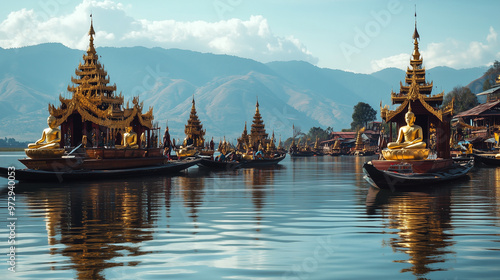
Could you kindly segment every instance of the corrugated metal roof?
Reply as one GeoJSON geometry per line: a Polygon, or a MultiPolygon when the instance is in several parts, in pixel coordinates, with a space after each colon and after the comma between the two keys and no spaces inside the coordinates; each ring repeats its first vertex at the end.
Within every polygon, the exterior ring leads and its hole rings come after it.
{"type": "MultiPolygon", "coordinates": [[[[455,118],[458,117],[474,116],[478,116],[485,112],[485,111],[489,110],[494,107],[500,103],[500,100],[497,101],[481,104],[473,108],[466,111],[460,113],[454,116],[455,118]]],[[[490,115],[492,114],[487,114],[490,115]]]]}
{"type": "Polygon", "coordinates": [[[500,86],[496,86],[492,88],[490,88],[490,89],[477,94],[475,95],[486,95],[494,93],[497,91],[500,91],[500,86]]]}

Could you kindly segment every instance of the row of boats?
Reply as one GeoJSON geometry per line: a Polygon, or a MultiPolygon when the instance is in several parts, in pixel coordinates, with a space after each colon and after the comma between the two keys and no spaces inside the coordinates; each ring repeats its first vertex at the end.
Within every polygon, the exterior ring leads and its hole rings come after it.
{"type": "MultiPolygon", "coordinates": [[[[124,104],[124,96],[115,94],[116,85],[110,85],[107,73],[99,62],[93,43],[95,33],[91,22],[89,34],[90,38],[89,47],[75,73],[77,77],[71,79],[73,85],[67,88],[72,94],[71,98],[60,97],[60,106],[49,105],[48,127],[43,131],[41,139],[32,144],[25,150],[27,157],[20,160],[27,168],[15,171],[15,177],[10,167],[0,167],[0,176],[22,181],[66,181],[95,180],[133,176],[173,174],[195,165],[216,170],[230,170],[263,166],[276,165],[286,157],[286,150],[275,146],[274,132],[270,138],[266,132],[257,101],[256,110],[249,134],[246,124],[236,146],[218,145],[219,156],[214,158],[215,147],[212,139],[209,144],[205,144],[205,132],[196,112],[194,97],[192,103],[191,114],[185,129],[186,138],[178,148],[170,139],[168,125],[160,142],[159,128],[153,122],[152,108],[143,114],[143,106],[138,97],[133,98],[131,107],[124,104]],[[177,156],[170,156],[173,149],[177,156]]],[[[426,187],[448,181],[466,177],[473,166],[473,161],[500,166],[500,159],[478,155],[461,161],[453,160],[450,153],[450,123],[453,112],[453,102],[445,107],[441,106],[444,94],[431,95],[433,83],[427,83],[418,46],[419,35],[415,24],[414,48],[404,82],[397,93],[391,92],[392,103],[400,105],[393,111],[387,106],[379,108],[384,122],[396,124],[390,125],[389,139],[397,139],[380,147],[380,157],[367,162],[363,166],[367,181],[379,188],[397,189],[426,187]],[[398,128],[393,137],[393,126],[398,128]]],[[[289,152],[292,157],[315,156],[314,150],[300,150],[293,142],[289,152]]],[[[369,155],[371,151],[361,150],[359,155],[369,155]]]]}

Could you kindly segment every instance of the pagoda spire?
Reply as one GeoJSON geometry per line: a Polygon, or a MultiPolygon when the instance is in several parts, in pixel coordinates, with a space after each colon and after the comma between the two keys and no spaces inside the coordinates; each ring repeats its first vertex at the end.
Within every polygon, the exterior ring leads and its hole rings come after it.
{"type": "Polygon", "coordinates": [[[265,126],[260,113],[259,109],[259,105],[258,98],[256,104],[256,109],[255,113],[251,127],[251,138],[252,144],[259,142],[261,142],[261,143],[267,139],[268,135],[265,130],[265,126]]]}
{"type": "Polygon", "coordinates": [[[417,20],[416,9],[415,11],[415,27],[414,32],[412,37],[414,40],[414,45],[413,60],[420,61],[421,61],[419,50],[418,41],[420,38],[419,34],[417,30],[417,20]]]}
{"type": "Polygon", "coordinates": [[[90,14],[91,22],[90,28],[88,34],[90,37],[89,41],[89,46],[88,53],[96,53],[93,42],[94,40],[93,35],[94,37],[95,33],[93,26],[93,19],[92,14],[90,14]]]}
{"type": "Polygon", "coordinates": [[[98,57],[94,45],[94,39],[95,31],[93,27],[93,19],[92,14],[90,16],[91,22],[88,34],[90,36],[89,41],[89,46],[87,52],[83,56],[83,65],[81,62],[75,72],[77,76],[71,78],[73,85],[68,86],[68,90],[74,94],[79,93],[89,97],[99,97],[108,98],[105,103],[100,105],[102,110],[112,106],[118,111],[119,104],[123,103],[123,97],[119,96],[115,98],[116,85],[108,85],[110,81],[109,77],[103,66],[98,61],[98,57]]]}
{"type": "Polygon", "coordinates": [[[204,147],[204,138],[205,132],[201,123],[197,115],[195,104],[194,96],[193,94],[191,113],[190,111],[190,116],[186,125],[185,124],[186,143],[184,143],[184,146],[192,144],[196,147],[204,147]]]}
{"type": "Polygon", "coordinates": [[[391,92],[392,104],[402,104],[406,99],[410,98],[414,101],[418,96],[422,95],[429,104],[433,107],[440,106],[443,100],[444,92],[437,95],[431,95],[433,87],[433,82],[431,81],[430,83],[426,81],[426,70],[423,66],[423,60],[419,51],[419,44],[420,36],[417,27],[417,15],[415,10],[415,25],[412,37],[414,46],[414,49],[410,57],[410,66],[407,67],[405,80],[400,83],[400,89],[399,93],[391,92]]]}

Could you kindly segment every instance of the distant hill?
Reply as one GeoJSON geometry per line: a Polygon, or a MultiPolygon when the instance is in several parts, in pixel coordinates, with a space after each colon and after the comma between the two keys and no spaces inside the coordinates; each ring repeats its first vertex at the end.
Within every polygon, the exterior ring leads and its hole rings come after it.
{"type": "MultiPolygon", "coordinates": [[[[100,61],[108,72],[112,84],[116,83],[118,90],[128,99],[138,95],[146,107],[153,106],[155,118],[163,129],[167,120],[173,137],[180,139],[184,138],[183,128],[187,121],[192,98],[194,96],[198,113],[208,137],[225,137],[232,141],[242,133],[245,120],[250,128],[257,98],[268,133],[274,131],[277,137],[288,138],[294,125],[300,127],[306,132],[311,126],[332,127],[336,130],[349,127],[353,108],[360,101],[366,102],[378,111],[380,101],[390,105],[390,92],[399,90],[399,81],[404,80],[404,71],[392,68],[379,71],[370,75],[316,67],[306,62],[296,61],[263,63],[233,56],[209,54],[177,49],[147,48],[142,47],[122,48],[97,48],[100,61]]],[[[0,49],[0,138],[11,137],[23,141],[33,141],[39,138],[46,124],[48,102],[59,105],[58,95],[69,96],[66,89],[85,51],[70,49],[60,44],[43,44],[16,49],[0,49]]],[[[444,66],[428,70],[428,80],[433,80],[437,91],[450,91],[454,86],[464,85],[482,75],[486,69],[478,68],[455,70],[444,66]]]]}

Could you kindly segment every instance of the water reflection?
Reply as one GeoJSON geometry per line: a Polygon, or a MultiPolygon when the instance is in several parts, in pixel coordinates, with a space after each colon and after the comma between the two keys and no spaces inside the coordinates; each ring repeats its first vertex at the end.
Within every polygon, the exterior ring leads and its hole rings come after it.
{"type": "Polygon", "coordinates": [[[243,169],[243,175],[245,182],[246,187],[251,191],[252,196],[252,200],[255,210],[255,219],[257,226],[255,229],[258,233],[260,230],[260,226],[262,218],[262,213],[265,202],[266,192],[271,190],[274,183],[274,175],[275,169],[279,169],[279,166],[271,166],[273,167],[257,168],[243,169]]]}
{"type": "Polygon", "coordinates": [[[60,254],[71,259],[71,268],[75,269],[79,279],[104,279],[102,272],[107,268],[118,266],[136,266],[139,262],[119,262],[117,257],[130,256],[135,257],[150,253],[141,250],[138,244],[144,241],[153,239],[150,229],[155,221],[153,213],[161,198],[163,192],[168,185],[151,186],[143,182],[117,182],[104,185],[92,184],[85,187],[72,186],[68,189],[62,188],[48,188],[31,193],[27,197],[28,206],[34,210],[41,208],[45,211],[45,217],[48,240],[49,245],[64,244],[64,248],[52,246],[50,254],[60,254]]]}
{"type": "MultiPolygon", "coordinates": [[[[197,226],[198,216],[198,208],[203,204],[205,184],[205,178],[201,176],[195,176],[197,174],[189,176],[181,176],[176,178],[180,188],[184,202],[184,204],[189,210],[189,216],[192,220],[195,229],[199,227],[197,226]]],[[[197,232],[193,232],[194,235],[197,232]]]]}
{"type": "Polygon", "coordinates": [[[420,277],[434,271],[446,270],[435,265],[446,261],[446,255],[455,253],[449,248],[455,243],[452,239],[450,217],[451,188],[444,188],[428,193],[421,192],[417,193],[392,193],[388,191],[375,189],[371,187],[367,199],[367,210],[369,215],[375,215],[378,211],[388,221],[383,224],[385,228],[397,230],[397,236],[383,241],[383,245],[390,245],[394,251],[408,254],[408,259],[402,260],[394,260],[394,262],[411,264],[410,268],[403,268],[401,272],[410,272],[420,277]]]}

